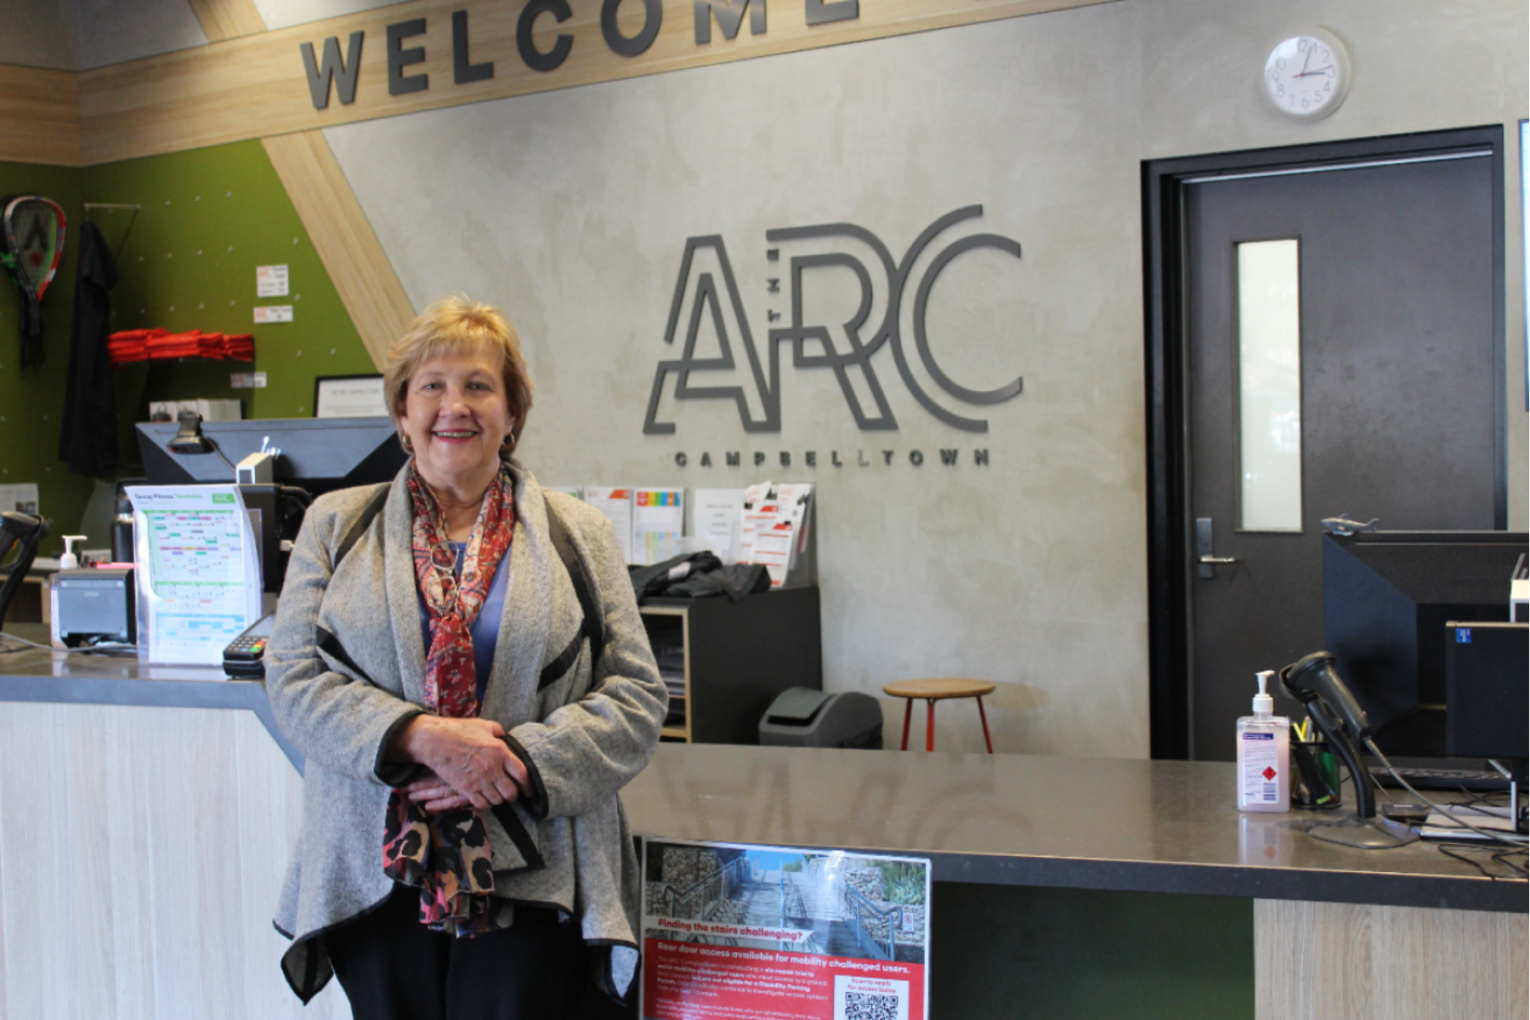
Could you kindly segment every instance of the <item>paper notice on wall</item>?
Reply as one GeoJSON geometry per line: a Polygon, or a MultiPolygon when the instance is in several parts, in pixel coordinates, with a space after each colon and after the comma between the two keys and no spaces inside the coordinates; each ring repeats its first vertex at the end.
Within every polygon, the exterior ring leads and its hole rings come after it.
{"type": "Polygon", "coordinates": [[[633,510],[631,489],[591,486],[584,486],[584,500],[600,511],[612,521],[625,563],[634,564],[632,542],[632,522],[633,510]]]}
{"type": "Polygon", "coordinates": [[[34,483],[0,485],[0,511],[12,511],[35,515],[39,514],[39,497],[38,486],[34,483]]]}
{"type": "Polygon", "coordinates": [[[262,606],[262,573],[255,533],[236,485],[199,485],[195,486],[128,486],[125,491],[134,504],[140,645],[146,644],[150,663],[221,665],[224,647],[260,617],[262,606]]]}
{"type": "Polygon", "coordinates": [[[255,324],[287,323],[293,321],[293,306],[254,306],[254,320],[255,324]]]}
{"type": "Polygon", "coordinates": [[[256,266],[257,297],[266,297],[286,296],[289,292],[289,274],[287,265],[256,266]]]}
{"type": "Polygon", "coordinates": [[[235,389],[248,388],[267,388],[267,373],[263,372],[231,373],[230,380],[230,386],[235,389]]]}
{"type": "Polygon", "coordinates": [[[578,487],[548,486],[544,485],[543,488],[562,493],[572,496],[577,499],[584,500],[584,488],[578,487]]]}
{"type": "Polygon", "coordinates": [[[929,914],[933,892],[929,860],[733,844],[649,840],[643,840],[643,961],[639,1015],[654,1020],[688,1020],[705,1017],[787,1020],[924,1020],[928,1016],[929,914]]]}
{"type": "Polygon", "coordinates": [[[680,554],[680,543],[684,527],[683,489],[639,489],[634,492],[632,552],[635,558],[632,562],[644,565],[660,563],[680,554]]]}
{"type": "Polygon", "coordinates": [[[690,493],[691,535],[702,545],[713,550],[724,564],[741,563],[740,556],[745,489],[695,489],[690,493]]]}

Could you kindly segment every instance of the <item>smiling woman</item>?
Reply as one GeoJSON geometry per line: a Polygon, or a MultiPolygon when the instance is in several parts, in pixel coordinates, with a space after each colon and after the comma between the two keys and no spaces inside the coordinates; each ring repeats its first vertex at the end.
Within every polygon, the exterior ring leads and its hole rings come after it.
{"type": "Polygon", "coordinates": [[[295,940],[282,962],[294,990],[306,1000],[337,975],[357,1016],[450,1018],[587,1017],[586,976],[618,1001],[630,989],[636,965],[637,866],[617,793],[652,757],[667,702],[612,527],[599,512],[561,494],[545,492],[511,455],[532,400],[516,334],[498,310],[454,296],[431,304],[392,348],[385,397],[411,460],[389,485],[332,493],[314,502],[295,545],[268,650],[267,687],[278,721],[307,759],[304,820],[276,921],[295,940]]]}
{"type": "Polygon", "coordinates": [[[415,456],[415,468],[443,512],[449,537],[463,541],[470,533],[491,481],[516,447],[516,431],[531,408],[531,389],[515,331],[497,310],[453,296],[432,304],[391,351],[384,387],[405,448],[415,456]]]}

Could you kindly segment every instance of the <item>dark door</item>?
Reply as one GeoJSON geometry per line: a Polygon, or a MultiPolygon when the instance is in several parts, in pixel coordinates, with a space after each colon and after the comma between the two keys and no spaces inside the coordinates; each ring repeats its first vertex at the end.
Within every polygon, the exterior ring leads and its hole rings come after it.
{"type": "MultiPolygon", "coordinates": [[[[1499,415],[1501,406],[1496,298],[1494,163],[1490,150],[1431,158],[1185,181],[1184,197],[1187,393],[1190,638],[1193,758],[1231,760],[1236,718],[1249,712],[1256,670],[1276,669],[1324,646],[1320,519],[1341,514],[1388,529],[1477,530],[1501,527],[1499,415]],[[1205,555],[1237,562],[1206,567],[1196,562],[1205,555]]],[[[1277,713],[1295,714],[1295,703],[1277,699],[1277,713]]]]}

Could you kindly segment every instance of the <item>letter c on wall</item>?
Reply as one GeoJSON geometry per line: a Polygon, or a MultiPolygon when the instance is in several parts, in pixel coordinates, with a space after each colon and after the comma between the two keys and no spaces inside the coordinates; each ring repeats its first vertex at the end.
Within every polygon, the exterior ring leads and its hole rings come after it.
{"type": "Polygon", "coordinates": [[[974,234],[957,240],[939,253],[926,271],[917,289],[913,315],[913,324],[916,347],[925,367],[936,381],[946,392],[963,401],[974,404],[994,404],[1010,399],[1022,392],[1023,380],[1019,377],[1005,385],[986,391],[973,390],[957,384],[938,365],[929,346],[926,328],[926,313],[930,293],[941,272],[952,259],[966,251],[981,247],[990,247],[1021,258],[1020,244],[1009,238],[993,234],[974,234]]]}
{"type": "Polygon", "coordinates": [[[621,0],[603,0],[601,12],[601,27],[603,36],[609,48],[616,54],[626,57],[634,57],[642,54],[652,45],[661,27],[663,14],[662,0],[643,0],[645,15],[644,26],[636,36],[629,38],[621,35],[618,29],[616,19],[621,0]]]}
{"type": "Polygon", "coordinates": [[[555,70],[566,60],[573,44],[573,36],[559,33],[551,50],[544,53],[535,47],[533,39],[534,22],[541,13],[548,12],[561,24],[572,16],[572,12],[566,0],[530,0],[522,10],[518,20],[516,38],[519,55],[525,64],[534,71],[545,72],[555,70]]]}

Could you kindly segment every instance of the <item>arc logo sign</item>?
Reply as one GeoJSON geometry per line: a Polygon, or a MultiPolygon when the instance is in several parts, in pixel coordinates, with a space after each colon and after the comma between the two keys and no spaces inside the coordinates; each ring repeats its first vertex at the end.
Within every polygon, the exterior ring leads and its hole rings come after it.
{"type": "MultiPolygon", "coordinates": [[[[984,407],[1008,401],[1023,392],[1021,376],[990,390],[975,390],[957,383],[942,368],[931,349],[925,321],[930,298],[943,270],[959,255],[978,248],[992,248],[1020,259],[1020,243],[995,233],[970,233],[946,243],[914,281],[913,266],[943,232],[982,215],[982,205],[969,205],[940,217],[921,233],[898,261],[877,236],[862,226],[840,223],[767,230],[768,260],[780,262],[782,248],[812,248],[788,258],[790,313],[785,324],[767,328],[765,350],[760,351],[743,306],[736,277],[720,234],[687,238],[664,338],[666,345],[675,345],[687,312],[680,357],[658,362],[643,428],[645,434],[674,435],[676,424],[658,420],[660,404],[672,375],[675,400],[734,400],[745,432],[781,432],[781,347],[790,344],[792,368],[832,370],[860,431],[896,430],[898,426],[872,358],[887,346],[899,377],[917,403],[938,420],[968,432],[987,432],[988,420],[956,413],[935,400],[916,376],[900,323],[912,283],[912,351],[935,386],[962,403],[984,407]],[[860,285],[859,305],[850,319],[837,326],[810,321],[804,310],[804,280],[813,273],[836,268],[852,272],[860,285]],[[693,382],[692,373],[741,372],[748,385],[706,385],[693,382]],[[711,356],[697,356],[698,340],[709,322],[719,350],[711,356]],[[868,323],[879,298],[883,313],[880,320],[868,323]],[[871,267],[855,252],[867,249],[874,256],[871,267]]],[[[780,293],[780,278],[769,279],[769,293],[780,293]]],[[[770,322],[786,317],[771,309],[770,322]]]]}

